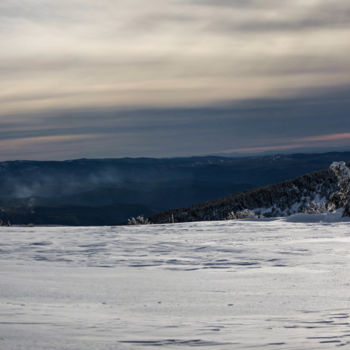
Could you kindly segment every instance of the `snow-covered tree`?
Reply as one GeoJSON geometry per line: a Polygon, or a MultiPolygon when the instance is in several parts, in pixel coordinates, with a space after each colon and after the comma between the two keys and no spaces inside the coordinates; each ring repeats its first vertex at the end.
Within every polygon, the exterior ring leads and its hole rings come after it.
{"type": "Polygon", "coordinates": [[[338,180],[338,184],[339,190],[332,194],[330,197],[328,205],[329,210],[336,210],[340,208],[344,208],[343,216],[350,216],[350,169],[346,166],[345,162],[333,162],[330,167],[330,168],[335,174],[338,180]]]}
{"type": "Polygon", "coordinates": [[[325,203],[321,202],[321,203],[313,201],[312,201],[304,208],[303,212],[307,214],[319,214],[326,213],[327,211],[327,209],[325,203]]]}
{"type": "Polygon", "coordinates": [[[140,225],[151,224],[151,223],[148,219],[143,217],[144,216],[139,216],[135,217],[137,218],[133,217],[129,219],[128,220],[128,225],[140,225]]]}
{"type": "Polygon", "coordinates": [[[234,212],[232,211],[230,212],[229,213],[226,218],[226,220],[236,220],[237,218],[234,212]]]}
{"type": "Polygon", "coordinates": [[[254,219],[259,217],[252,211],[248,209],[245,209],[240,211],[234,212],[232,211],[228,214],[227,219],[227,220],[244,219],[254,219]]]}

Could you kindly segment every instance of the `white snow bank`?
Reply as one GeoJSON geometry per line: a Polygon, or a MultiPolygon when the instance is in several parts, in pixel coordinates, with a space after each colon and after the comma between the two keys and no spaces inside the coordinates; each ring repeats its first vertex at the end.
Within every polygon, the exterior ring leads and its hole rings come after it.
{"type": "Polygon", "coordinates": [[[350,222],[350,218],[348,217],[343,217],[343,215],[344,209],[338,209],[337,211],[333,212],[329,212],[316,214],[298,213],[285,218],[285,221],[290,222],[310,223],[325,222],[350,222]]]}

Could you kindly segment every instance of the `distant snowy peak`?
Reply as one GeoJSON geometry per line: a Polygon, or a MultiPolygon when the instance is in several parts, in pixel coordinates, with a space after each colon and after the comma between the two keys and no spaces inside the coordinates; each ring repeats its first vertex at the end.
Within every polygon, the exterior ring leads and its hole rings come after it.
{"type": "Polygon", "coordinates": [[[160,213],[149,218],[150,222],[157,223],[199,221],[256,218],[290,216],[298,213],[315,214],[337,212],[341,211],[343,216],[350,216],[350,171],[345,162],[333,162],[329,169],[319,171],[304,175],[295,179],[247,191],[223,198],[198,204],[187,208],[172,210],[160,213]]]}

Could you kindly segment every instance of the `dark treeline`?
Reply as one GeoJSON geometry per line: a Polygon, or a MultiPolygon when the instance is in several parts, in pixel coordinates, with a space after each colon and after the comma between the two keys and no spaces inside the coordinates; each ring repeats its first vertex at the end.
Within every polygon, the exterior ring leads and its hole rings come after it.
{"type": "Polygon", "coordinates": [[[279,183],[258,188],[215,200],[202,203],[185,208],[163,212],[150,217],[149,220],[153,223],[186,222],[197,221],[225,220],[229,218],[231,213],[239,212],[248,209],[259,215],[266,217],[273,217],[289,215],[307,210],[311,203],[318,198],[329,198],[331,194],[335,192],[337,188],[337,177],[329,170],[321,170],[290,180],[279,183]]]}

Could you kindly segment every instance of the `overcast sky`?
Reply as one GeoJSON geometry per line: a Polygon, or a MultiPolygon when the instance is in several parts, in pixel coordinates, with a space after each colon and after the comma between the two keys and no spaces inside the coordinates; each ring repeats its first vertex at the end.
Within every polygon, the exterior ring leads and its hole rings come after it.
{"type": "Polygon", "coordinates": [[[84,157],[161,156],[179,156],[235,152],[239,154],[263,152],[335,150],[350,146],[350,0],[86,0],[0,0],[0,160],[25,159],[64,159],[84,157]]]}

